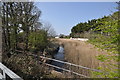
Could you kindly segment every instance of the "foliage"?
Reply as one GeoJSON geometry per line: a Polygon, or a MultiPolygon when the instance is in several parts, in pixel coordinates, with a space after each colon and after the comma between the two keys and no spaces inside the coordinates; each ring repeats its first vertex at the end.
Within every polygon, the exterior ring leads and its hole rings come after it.
{"type": "Polygon", "coordinates": [[[29,45],[32,49],[36,49],[43,50],[47,45],[47,34],[44,30],[40,30],[36,32],[31,32],[29,36],[29,45]]]}
{"type": "MultiPolygon", "coordinates": [[[[37,63],[41,60],[35,60],[32,56],[26,55],[31,53],[31,51],[35,51],[35,52],[39,51],[40,52],[36,55],[44,54],[42,53],[48,45],[49,44],[48,39],[48,33],[44,28],[44,30],[41,28],[42,24],[39,20],[40,14],[41,16],[41,11],[35,6],[33,2],[2,2],[2,16],[1,14],[2,20],[2,24],[3,37],[2,35],[3,41],[3,48],[4,56],[2,57],[5,57],[3,61],[9,68],[17,73],[22,77],[27,80],[30,80],[27,78],[34,79],[41,79],[40,77],[45,75],[46,73],[46,71],[45,68],[41,65],[37,63]]],[[[52,34],[49,30],[49,34],[51,33],[52,37],[54,35],[54,31],[52,34]]],[[[53,30],[52,28],[51,31],[53,30]]],[[[33,52],[32,53],[33,55],[33,52]]]]}
{"type": "Polygon", "coordinates": [[[33,2],[25,2],[27,3],[21,2],[3,2],[2,5],[2,23],[3,21],[2,25],[3,24],[2,28],[3,32],[3,46],[4,46],[3,50],[4,52],[9,51],[11,51],[11,49],[14,53],[16,49],[17,51],[19,41],[24,43],[25,45],[25,49],[23,50],[28,50],[28,37],[30,33],[31,32],[36,31],[34,30],[39,29],[40,26],[36,25],[37,24],[41,22],[38,21],[40,16],[41,12],[34,4],[33,2]],[[21,33],[22,31],[22,35],[21,33]],[[21,39],[23,40],[20,40],[21,39]]]}
{"type": "Polygon", "coordinates": [[[111,78],[118,77],[118,72],[116,68],[117,64],[115,64],[119,60],[118,57],[118,45],[119,41],[120,37],[119,39],[118,27],[119,29],[118,24],[118,11],[116,12],[111,15],[102,17],[102,18],[90,20],[89,21],[84,23],[80,23],[75,26],[71,29],[71,33],[70,36],[73,37],[86,37],[82,34],[89,33],[89,37],[86,38],[90,38],[89,39],[88,43],[89,42],[93,44],[97,47],[103,49],[101,50],[105,50],[109,53],[106,55],[98,55],[96,58],[102,62],[104,62],[102,63],[106,62],[110,64],[105,64],[109,67],[105,68],[101,67],[99,69],[105,72],[101,73],[97,72],[93,72],[94,77],[106,77],[111,78]],[[107,71],[109,74],[104,74],[102,73],[106,73],[107,71]],[[115,63],[110,63],[111,61],[115,63]],[[111,68],[112,66],[112,70],[111,68]]]}

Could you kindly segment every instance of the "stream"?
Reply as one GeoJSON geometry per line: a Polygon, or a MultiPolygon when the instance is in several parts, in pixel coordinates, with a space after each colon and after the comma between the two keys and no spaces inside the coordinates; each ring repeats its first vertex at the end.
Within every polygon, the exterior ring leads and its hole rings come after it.
{"type": "MultiPolygon", "coordinates": [[[[59,50],[58,51],[54,56],[55,59],[59,60],[64,61],[64,50],[63,46],[59,46],[59,50]]],[[[50,64],[60,67],[63,67],[64,64],[59,62],[54,61],[50,64]]],[[[59,72],[62,72],[62,70],[60,69],[55,68],[53,69],[59,72]]]]}

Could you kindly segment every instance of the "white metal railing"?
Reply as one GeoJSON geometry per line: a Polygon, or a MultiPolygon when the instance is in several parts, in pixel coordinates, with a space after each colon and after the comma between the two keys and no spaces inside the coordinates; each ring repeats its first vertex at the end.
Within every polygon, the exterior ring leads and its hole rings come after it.
{"type": "Polygon", "coordinates": [[[95,69],[90,68],[79,65],[67,62],[62,61],[60,60],[49,58],[42,56],[39,57],[42,58],[54,61],[66,64],[77,67],[86,69],[98,72],[102,72],[102,71],[95,69]]]}
{"type": "MultiPolygon", "coordinates": [[[[21,78],[13,72],[0,62],[0,68],[2,71],[2,73],[0,73],[0,79],[6,80],[6,75],[13,79],[13,80],[17,80],[15,79],[20,80],[24,80],[21,78]]],[[[58,60],[46,57],[42,56],[38,56],[34,54],[31,55],[35,57],[38,59],[38,58],[42,58],[46,60],[50,60],[58,62],[72,66],[78,67],[81,68],[90,70],[98,72],[102,72],[102,71],[95,69],[93,69],[79,65],[78,65],[71,63],[58,60]]],[[[61,67],[49,64],[47,63],[43,63],[46,65],[52,67],[60,69],[64,71],[72,73],[76,75],[89,78],[88,76],[75,72],[61,67]]],[[[44,62],[38,61],[41,63],[42,63],[44,62]]]]}
{"type": "Polygon", "coordinates": [[[0,80],[3,79],[1,80],[6,80],[6,75],[10,77],[11,79],[16,80],[24,80],[12,71],[9,69],[4,65],[0,62],[0,67],[1,71],[0,76],[0,80]]]}
{"type": "MultiPolygon", "coordinates": [[[[90,77],[87,76],[76,72],[63,68],[53,65],[46,63],[44,63],[45,65],[59,69],[63,70],[64,71],[72,73],[76,75],[88,78],[90,77]]],[[[39,62],[42,63],[44,62],[39,62]]]]}
{"type": "MultiPolygon", "coordinates": [[[[72,66],[73,66],[85,69],[90,70],[97,72],[103,73],[101,72],[103,71],[99,70],[90,68],[79,65],[74,64],[72,63],[66,62],[59,60],[54,59],[42,56],[39,56],[39,57],[44,59],[47,60],[51,60],[57,62],[58,62],[72,66]]],[[[90,77],[87,76],[76,72],[63,68],[53,65],[39,61],[40,63],[44,63],[44,64],[49,66],[52,67],[60,69],[67,72],[70,72],[76,75],[88,78],[90,77]]],[[[31,55],[35,57],[38,58],[38,56],[34,54],[31,55]]]]}

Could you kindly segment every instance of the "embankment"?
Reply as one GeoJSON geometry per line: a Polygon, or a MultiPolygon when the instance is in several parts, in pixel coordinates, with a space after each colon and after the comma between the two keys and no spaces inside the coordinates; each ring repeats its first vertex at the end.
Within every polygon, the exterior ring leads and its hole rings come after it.
{"type": "MultiPolygon", "coordinates": [[[[104,67],[102,66],[106,67],[105,63],[99,62],[101,61],[97,60],[96,56],[98,56],[100,54],[107,54],[107,52],[103,51],[101,51],[96,48],[91,44],[90,44],[87,42],[74,40],[66,39],[57,39],[57,41],[59,44],[63,44],[64,45],[65,53],[65,60],[72,63],[87,67],[96,69],[97,68],[101,66],[104,67]]],[[[73,67],[69,69],[71,69],[71,70],[85,75],[90,76],[91,76],[91,71],[79,68],[73,67]]]]}

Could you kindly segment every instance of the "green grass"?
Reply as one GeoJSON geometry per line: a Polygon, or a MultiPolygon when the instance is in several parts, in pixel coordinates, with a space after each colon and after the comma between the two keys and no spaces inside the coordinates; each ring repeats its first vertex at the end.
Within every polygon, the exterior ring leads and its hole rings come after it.
{"type": "MultiPolygon", "coordinates": [[[[96,46],[94,47],[100,48],[97,50],[101,51],[99,50],[105,50],[109,53],[106,55],[98,55],[96,58],[102,62],[109,62],[110,63],[111,59],[112,60],[116,62],[118,62],[119,61],[118,56],[114,56],[117,54],[118,54],[118,47],[117,42],[112,41],[115,40],[109,37],[99,36],[95,37],[97,38],[91,38],[88,42],[94,45],[96,46]]],[[[100,70],[104,70],[102,71],[107,72],[110,74],[104,74],[97,72],[92,72],[93,76],[104,77],[110,78],[114,78],[119,76],[118,71],[118,69],[115,69],[119,66],[117,64],[111,63],[112,64],[105,64],[109,67],[107,68],[102,69],[104,68],[102,67],[97,68],[100,70]],[[110,67],[113,68],[111,71],[110,67]]]]}

